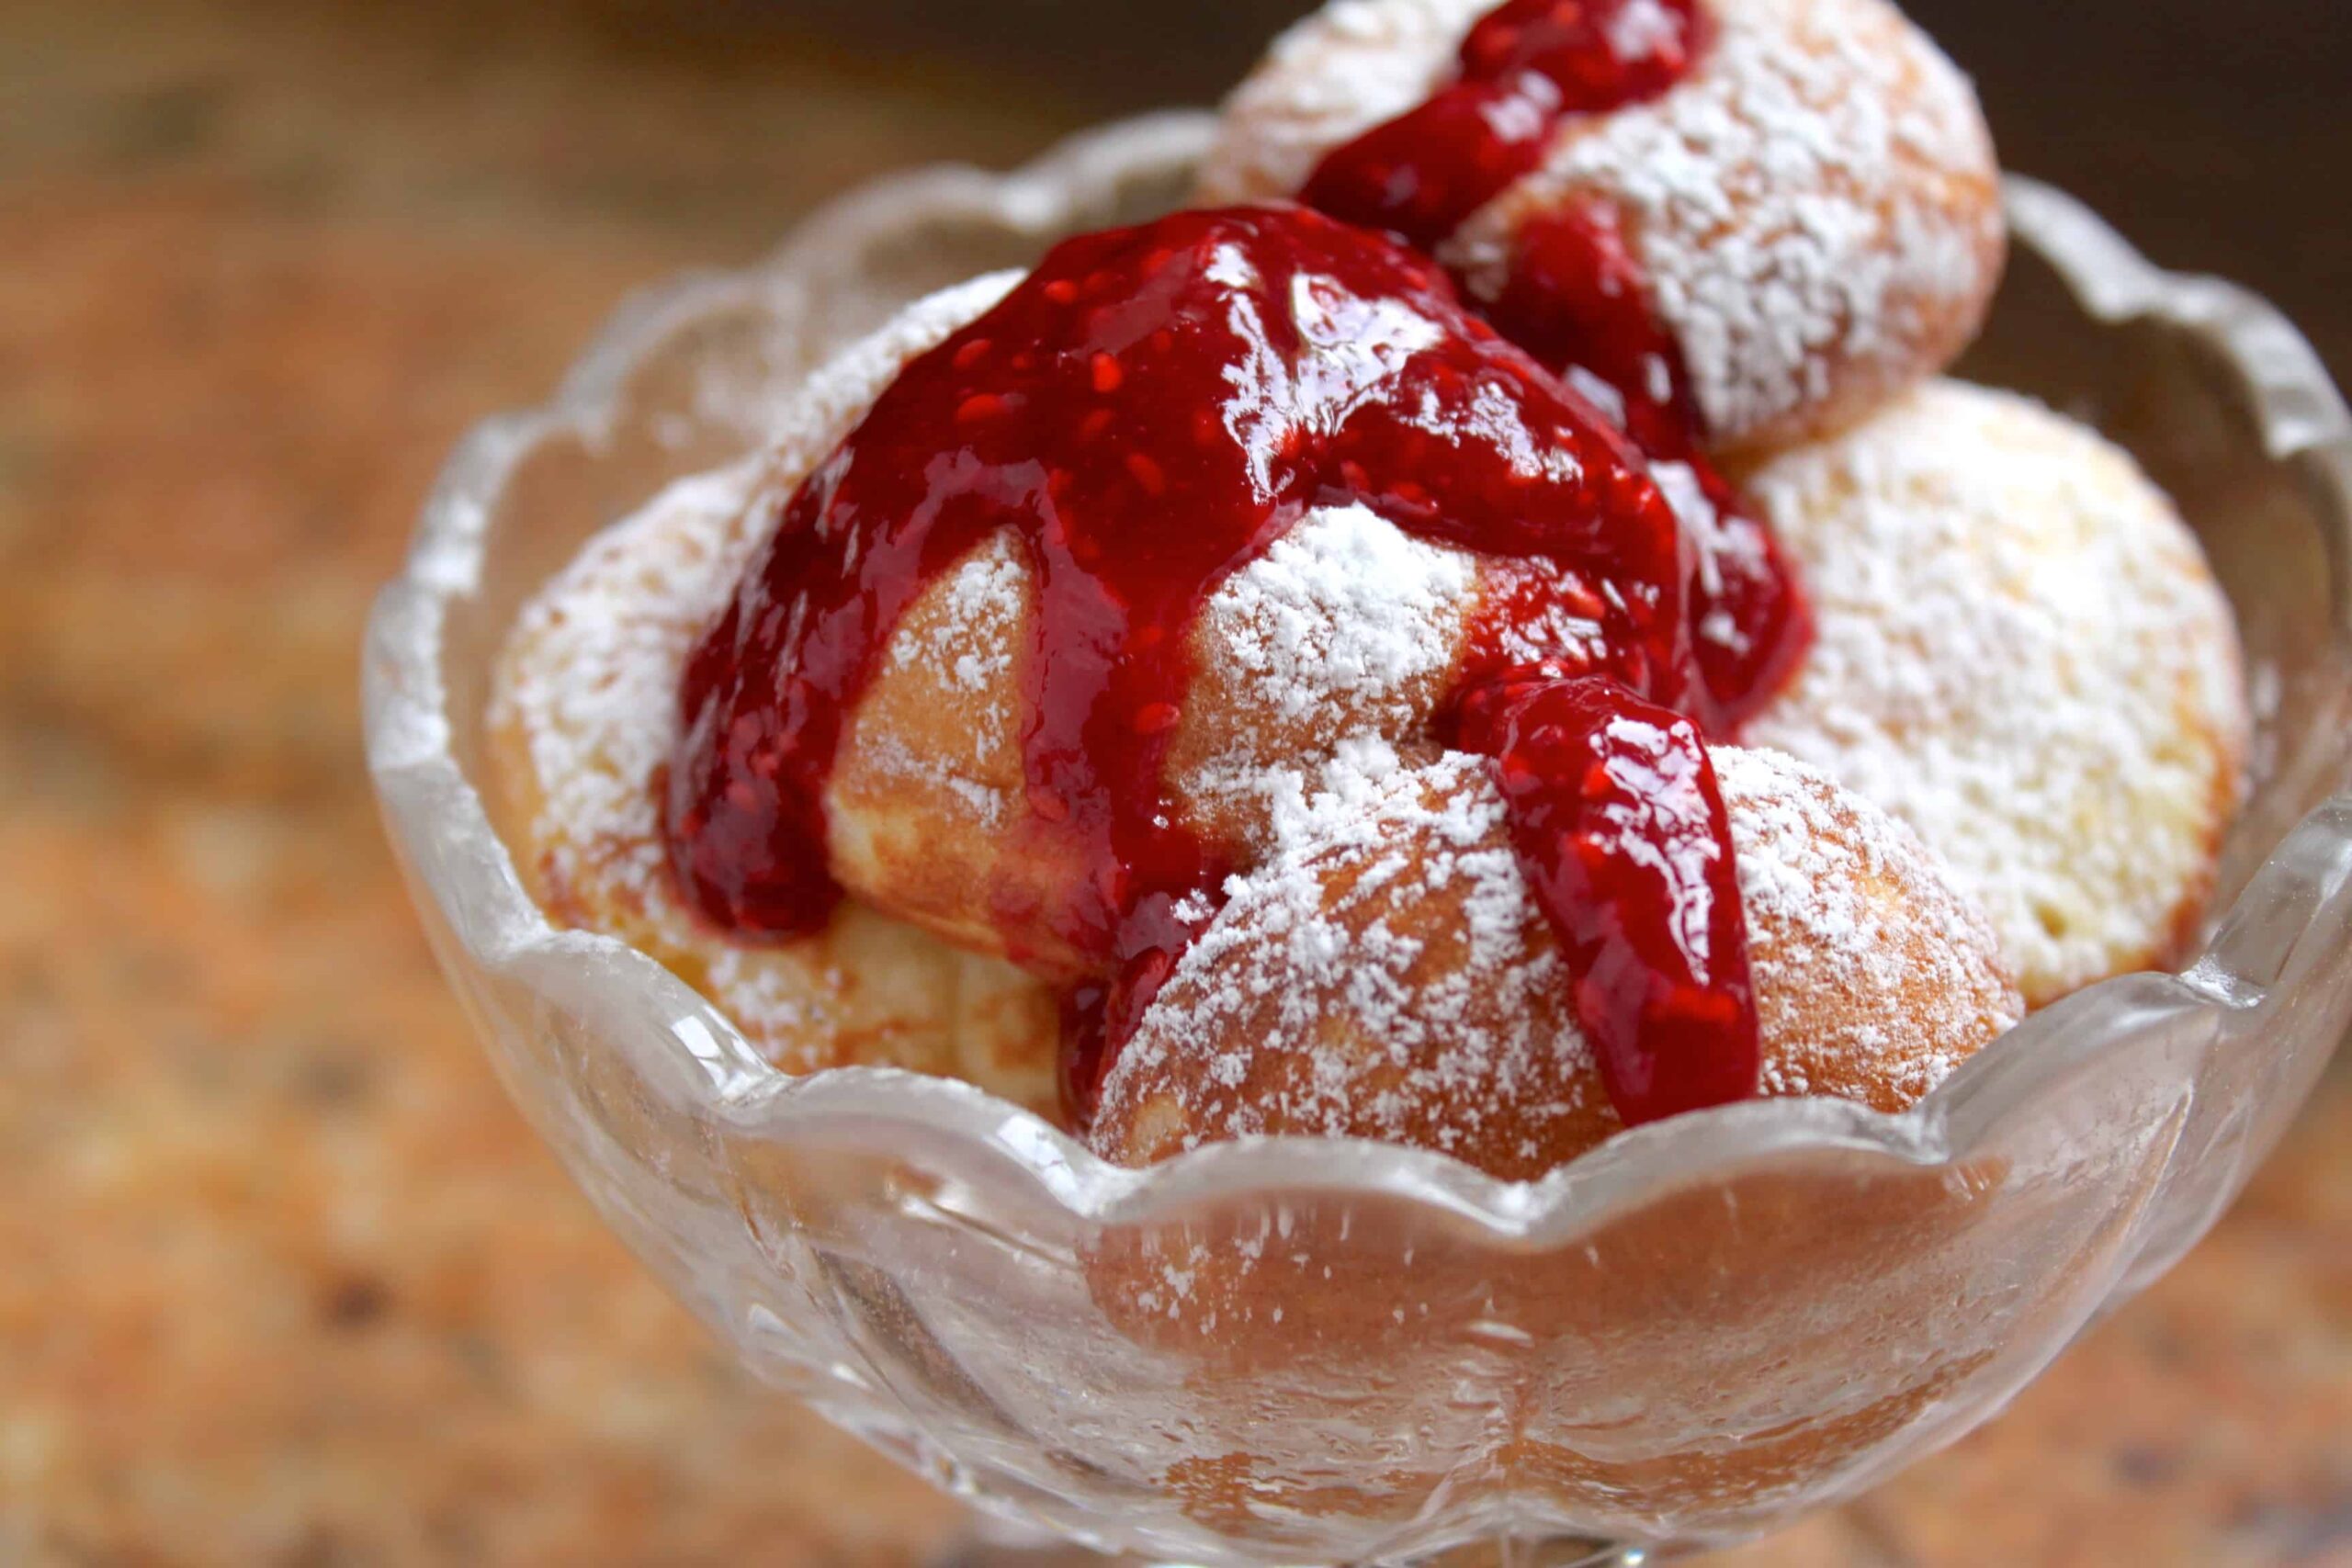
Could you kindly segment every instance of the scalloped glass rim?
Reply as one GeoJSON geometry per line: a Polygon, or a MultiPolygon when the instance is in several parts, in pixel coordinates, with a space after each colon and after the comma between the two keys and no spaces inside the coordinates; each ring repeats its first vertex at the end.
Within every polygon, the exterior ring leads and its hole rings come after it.
{"type": "MultiPolygon", "coordinates": [[[[558,977],[571,994],[659,1027],[626,1032],[627,1067],[649,1092],[732,1134],[783,1143],[887,1150],[921,1145],[935,1168],[1024,1176],[1039,1197],[1090,1223],[1145,1223],[1211,1199],[1259,1191],[1378,1194],[1415,1201],[1503,1246],[1536,1248],[1585,1230],[1661,1190],[1795,1151],[1859,1153],[1924,1168],[1964,1163],[2005,1122],[2118,1050],[2159,1049],[2188,1085],[2230,1014],[2248,1027],[2294,998],[2300,982],[2352,945],[2352,792],[2335,795],[2286,837],[2221,920],[2202,957],[2182,976],[2135,975],[2100,985],[2029,1019],[1908,1113],[1888,1116],[1833,1100],[1754,1101],[1634,1130],[1536,1182],[1501,1182],[1444,1155],[1361,1142],[1270,1138],[1209,1146],[1143,1171],[1113,1167],[1040,1118],[963,1083],[856,1067],[789,1079],[768,1066],[725,1017],[659,964],[609,937],[555,930],[526,892],[480,797],[456,761],[440,665],[447,607],[480,588],[486,534],[501,490],[533,445],[559,434],[593,443],[607,431],[631,370],[691,321],[753,300],[795,269],[923,212],[982,216],[1017,233],[1048,234],[1093,193],[1140,170],[1180,170],[1206,144],[1204,116],[1153,116],[1084,134],[1011,175],[945,167],[884,180],[808,219],[765,263],[740,273],[691,275],[625,307],[545,407],[487,420],[458,446],[427,502],[405,571],[382,593],[369,623],[366,672],[368,759],[393,834],[417,883],[475,965],[534,987],[558,977]]],[[[2113,324],[2150,318],[2199,334],[2234,367],[2272,460],[2321,491],[2337,522],[2352,517],[2352,419],[2312,348],[2276,309],[2234,284],[2161,272],[2073,197],[2034,181],[2012,177],[2007,197],[2016,239],[2054,267],[2088,314],[2113,324]]],[[[2352,549],[2340,528],[2327,539],[2333,633],[2352,648],[2352,549]]],[[[2142,1258],[2142,1281],[2195,1240],[2234,1190],[2234,1180],[2154,1259],[2142,1258]]]]}

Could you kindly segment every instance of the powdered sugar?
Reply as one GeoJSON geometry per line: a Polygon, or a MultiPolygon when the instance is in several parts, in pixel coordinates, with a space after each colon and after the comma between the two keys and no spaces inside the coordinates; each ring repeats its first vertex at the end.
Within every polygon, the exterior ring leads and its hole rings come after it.
{"type": "Polygon", "coordinates": [[[1461,553],[1412,538],[1363,505],[1314,511],[1267,551],[1223,582],[1212,598],[1208,619],[1218,657],[1229,659],[1258,684],[1273,711],[1285,718],[1302,717],[1340,692],[1371,703],[1446,668],[1460,640],[1464,603],[1473,584],[1474,564],[1461,553]]]}
{"type": "Polygon", "coordinates": [[[1212,594],[1193,635],[1197,667],[1187,718],[1169,763],[1170,785],[1199,827],[1223,843],[1260,847],[1265,839],[1269,795],[1295,783],[1297,767],[1316,765],[1350,736],[1421,734],[1443,697],[1487,575],[1498,570],[1451,548],[1417,540],[1363,506],[1313,510],[1263,554],[1228,577],[1212,594]]]}
{"type": "Polygon", "coordinates": [[[1676,44],[1684,37],[1684,29],[1675,14],[1658,0],[1628,0],[1608,21],[1608,38],[1612,51],[1628,62],[1650,58],[1661,46],[1676,44]]]}
{"type": "Polygon", "coordinates": [[[1749,739],[1804,757],[1914,826],[1986,908],[2036,1004],[2124,968],[2162,961],[2202,897],[2217,838],[2233,805],[2246,726],[2233,622],[2184,525],[2123,454],[2022,398],[1946,383],[1928,387],[1847,435],[1770,461],[1752,479],[1751,491],[1808,576],[1820,637],[1795,685],[1749,727],[1749,739]]]}
{"type": "Polygon", "coordinates": [[[534,835],[548,845],[549,880],[585,898],[600,884],[639,908],[658,897],[664,879],[653,779],[670,753],[677,730],[676,682],[693,638],[724,600],[754,542],[746,525],[761,467],[751,462],[673,484],[639,513],[600,536],[524,610],[500,668],[491,722],[525,739],[540,803],[534,835]]]}
{"type": "Polygon", "coordinates": [[[1157,1085],[1196,1076],[1217,1112],[1194,1138],[1269,1131],[1408,1138],[1424,1127],[1432,1102],[1460,1109],[1443,1126],[1447,1139],[1475,1140],[1486,1108],[1540,1116],[1542,1093],[1587,1058],[1581,1037],[1560,1026],[1566,977],[1555,949],[1527,937],[1532,910],[1482,760],[1456,754],[1411,771],[1384,741],[1348,741],[1318,778],[1290,777],[1275,793],[1277,849],[1256,869],[1227,883],[1227,906],[1184,957],[1105,1088],[1105,1118],[1115,1120],[1117,1101],[1157,1085]],[[1267,1055],[1295,1051],[1293,1071],[1264,1080],[1267,1055]]]}
{"type": "Polygon", "coordinates": [[[965,559],[942,582],[946,600],[944,617],[928,627],[926,635],[897,637],[888,652],[894,666],[928,662],[947,670],[955,687],[966,693],[981,694],[1007,677],[1012,667],[1013,645],[1009,637],[972,636],[973,627],[999,628],[1016,624],[1025,609],[1028,573],[1011,536],[1000,533],[965,559]]]}
{"type": "Polygon", "coordinates": [[[1826,775],[1774,753],[1721,746],[1711,752],[1728,807],[1741,897],[1749,925],[1752,976],[1765,1039],[1764,1089],[1768,1095],[1848,1094],[1866,1085],[1887,1109],[1917,1100],[2022,1010],[1997,960],[1998,942],[1979,907],[1954,889],[1941,863],[1904,826],[1839,791],[1826,775]]]}

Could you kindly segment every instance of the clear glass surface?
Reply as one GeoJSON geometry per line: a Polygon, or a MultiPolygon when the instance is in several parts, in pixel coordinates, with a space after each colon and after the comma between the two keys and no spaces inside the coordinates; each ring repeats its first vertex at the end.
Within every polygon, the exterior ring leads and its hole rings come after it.
{"type": "Polygon", "coordinates": [[[673,479],[745,451],[775,392],[922,291],[1033,256],[1060,234],[1142,217],[1182,202],[1205,121],[1170,116],[1110,128],[1010,176],[939,170],[888,182],[822,212],[760,267],[682,281],[626,310],[547,408],[490,422],[460,446],[426,509],[411,561],[377,606],[366,657],[369,759],[396,846],[441,959],[510,1089],[607,1219],[751,1369],[995,1516],[1057,1540],[1198,1563],[1390,1562],[1514,1539],[1515,1562],[1571,1562],[1590,1550],[1724,1542],[1853,1494],[1989,1417],[2098,1314],[2159,1275],[2213,1224],[2304,1098],[2352,1014],[2352,796],[2345,796],[2352,678],[2352,425],[2311,349],[2269,307],[2226,283],[2160,274],[2071,198],[2023,180],[2010,190],[2019,254],[1968,375],[2034,392],[2128,446],[2191,517],[2241,614],[2260,720],[2257,788],[2231,837],[2210,945],[2187,975],[2123,977],[2033,1017],[1905,1116],[1829,1101],[1757,1101],[1639,1130],[1533,1184],[1499,1183],[1442,1156],[1366,1144],[1281,1140],[1211,1147],[1144,1172],[1111,1168],[1045,1122],[962,1084],[856,1068],[785,1079],[716,1010],[654,962],[607,938],[552,929],[526,894],[475,791],[489,660],[520,603],[587,537],[673,479]]]}

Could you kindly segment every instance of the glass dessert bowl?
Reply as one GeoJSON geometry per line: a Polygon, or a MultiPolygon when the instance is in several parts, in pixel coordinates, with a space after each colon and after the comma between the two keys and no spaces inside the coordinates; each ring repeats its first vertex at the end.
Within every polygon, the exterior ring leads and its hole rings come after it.
{"type": "Polygon", "coordinates": [[[1823,1099],[1751,1101],[1634,1129],[1537,1182],[1498,1182],[1443,1156],[1374,1144],[1284,1138],[1214,1145],[1140,1171],[1111,1166],[1038,1117],[960,1083],[865,1067],[785,1077],[682,980],[614,939],[554,929],[526,894],[479,794],[490,664],[520,604],[594,533],[677,479],[751,451],[774,397],[913,299],[983,270],[1028,263],[1059,237],[1182,206],[1211,129],[1180,116],[1111,128],[1007,177],[946,170],[890,181],[821,213],[761,267],[680,283],[624,312],[548,409],[492,422],[459,449],[429,506],[408,570],[378,606],[367,658],[370,765],[437,951],[514,1094],[609,1221],[751,1369],[996,1516],[1094,1548],[1202,1563],[1396,1561],[1508,1539],[1551,1562],[1734,1540],[1852,1494],[1990,1416],[2098,1313],[2160,1274],[2211,1225],[2284,1128],[2352,1011],[2352,424],[2309,349],[2272,310],[2227,285],[2161,275],[2070,198],[2023,180],[2008,189],[2018,256],[1965,375],[2033,393],[2124,445],[2188,515],[2240,615],[2258,718],[2254,788],[2227,840],[2210,942],[2186,974],[2111,980],[2032,1016],[1901,1116],[1823,1099]]]}

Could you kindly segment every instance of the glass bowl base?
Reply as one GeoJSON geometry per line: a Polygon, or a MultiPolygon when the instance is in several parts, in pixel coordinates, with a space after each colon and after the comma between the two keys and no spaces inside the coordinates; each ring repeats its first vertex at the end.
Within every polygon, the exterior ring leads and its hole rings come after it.
{"type": "MultiPolygon", "coordinates": [[[[1679,1555],[1669,1550],[1576,1538],[1555,1538],[1543,1540],[1508,1540],[1481,1543],[1413,1562],[1408,1568],[1650,1568],[1679,1555]]],[[[933,1559],[930,1568],[1191,1568],[1183,1564],[1134,1557],[1108,1557],[1060,1543],[1018,1544],[976,1536],[950,1548],[933,1559]]]]}

